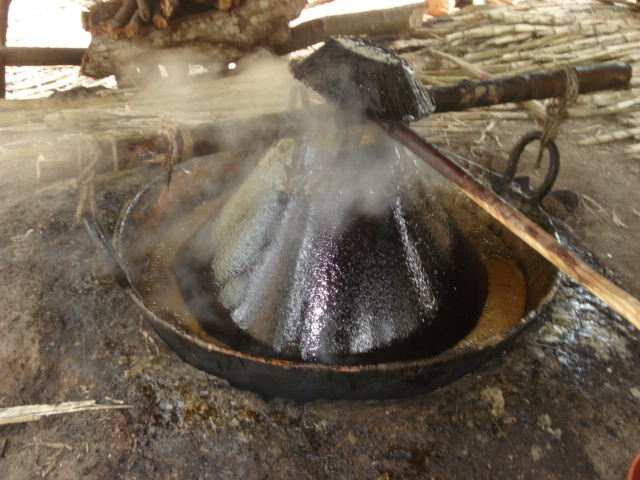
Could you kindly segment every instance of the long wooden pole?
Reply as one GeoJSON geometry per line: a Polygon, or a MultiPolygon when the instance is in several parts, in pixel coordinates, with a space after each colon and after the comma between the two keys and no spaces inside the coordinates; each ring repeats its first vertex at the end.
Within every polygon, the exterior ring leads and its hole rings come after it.
{"type": "MultiPolygon", "coordinates": [[[[4,48],[6,46],[8,25],[8,17],[11,0],[0,0],[0,48],[4,48]]],[[[7,64],[2,51],[0,51],[0,98],[5,98],[6,94],[6,66],[7,64]]]]}
{"type": "Polygon", "coordinates": [[[299,24],[290,29],[291,42],[275,46],[276,53],[283,55],[309,46],[324,41],[332,35],[349,35],[406,33],[421,26],[423,14],[425,7],[425,1],[388,8],[315,18],[299,24]]]}
{"type": "MultiPolygon", "coordinates": [[[[562,70],[554,72],[541,72],[527,76],[503,77],[487,83],[468,81],[445,87],[434,87],[427,89],[434,100],[437,112],[443,112],[518,100],[562,95],[566,87],[566,77],[562,70]]],[[[202,124],[191,129],[191,135],[196,141],[193,152],[197,155],[203,155],[243,146],[254,141],[299,133],[299,127],[306,116],[313,117],[329,114],[326,106],[315,106],[306,111],[274,113],[226,124],[202,124]]],[[[576,67],[581,93],[626,87],[631,77],[631,67],[623,62],[587,67],[576,67]]],[[[117,140],[118,159],[122,169],[138,167],[152,157],[167,151],[168,143],[163,136],[152,136],[145,138],[122,138],[117,140]]],[[[45,152],[38,160],[38,178],[41,182],[48,183],[77,175],[79,166],[76,156],[60,154],[60,150],[65,151],[67,147],[76,148],[68,142],[62,142],[51,149],[53,154],[45,152]]],[[[113,160],[111,146],[105,144],[96,168],[97,174],[113,170],[113,160]]],[[[359,122],[361,117],[349,117],[349,122],[359,122]]]]}
{"type": "MultiPolygon", "coordinates": [[[[567,87],[567,77],[564,69],[554,71],[544,71],[518,75],[498,77],[488,80],[467,80],[452,85],[431,87],[428,89],[433,98],[436,107],[434,113],[456,111],[507,103],[559,97],[563,95],[567,87]]],[[[621,62],[588,66],[582,66],[574,67],[579,86],[579,93],[583,94],[612,89],[619,89],[628,87],[632,74],[632,69],[629,64],[621,62]]]]}
{"type": "Polygon", "coordinates": [[[602,276],[540,227],[481,183],[410,128],[400,123],[389,128],[390,136],[399,141],[419,157],[450,181],[488,213],[560,270],[588,290],[640,330],[640,301],[602,276]]]}
{"type": "Polygon", "coordinates": [[[42,47],[10,47],[2,46],[0,49],[0,55],[2,56],[5,66],[46,66],[69,65],[81,65],[82,58],[85,52],[85,48],[64,48],[42,47]]]}

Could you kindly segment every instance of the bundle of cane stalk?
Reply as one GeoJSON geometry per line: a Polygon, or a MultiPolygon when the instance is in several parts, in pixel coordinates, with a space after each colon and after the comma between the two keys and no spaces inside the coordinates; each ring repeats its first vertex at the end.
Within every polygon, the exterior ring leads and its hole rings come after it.
{"type": "MultiPolygon", "coordinates": [[[[522,74],[543,70],[554,70],[568,66],[584,66],[615,61],[627,62],[638,72],[640,67],[640,11],[635,3],[583,1],[531,2],[508,6],[485,5],[468,7],[446,19],[438,18],[425,23],[421,29],[408,36],[386,39],[385,46],[399,53],[413,64],[420,79],[427,85],[446,85],[470,78],[485,79],[507,75],[522,74]]],[[[583,95],[568,111],[568,118],[592,118],[616,115],[629,127],[613,134],[591,135],[583,140],[581,144],[590,145],[619,140],[636,139],[640,142],[640,78],[634,77],[628,90],[583,95]]],[[[475,120],[487,122],[489,111],[491,120],[541,119],[544,115],[544,102],[525,102],[525,105],[506,104],[479,110],[446,114],[445,118],[428,120],[450,124],[467,125],[475,120]]],[[[624,151],[640,158],[640,144],[631,144],[624,151]]],[[[461,133],[469,129],[460,128],[461,133]]]]}

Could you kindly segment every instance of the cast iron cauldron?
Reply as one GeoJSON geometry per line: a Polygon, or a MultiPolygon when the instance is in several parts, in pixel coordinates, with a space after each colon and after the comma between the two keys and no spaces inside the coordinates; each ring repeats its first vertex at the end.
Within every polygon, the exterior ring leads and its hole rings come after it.
{"type": "MultiPolygon", "coordinates": [[[[507,258],[518,266],[524,277],[526,288],[524,311],[520,319],[502,331],[488,330],[471,341],[463,339],[459,344],[437,355],[403,361],[391,361],[350,365],[331,365],[319,362],[294,361],[252,354],[230,348],[205,332],[186,313],[184,303],[178,298],[167,298],[160,306],[142,292],[172,280],[167,268],[148,272],[151,256],[158,255],[157,246],[164,243],[172,250],[178,245],[165,238],[168,231],[180,232],[186,226],[175,227],[176,222],[188,222],[198,208],[218,202],[227,194],[229,186],[243,177],[246,165],[257,161],[257,156],[240,150],[231,154],[222,154],[194,159],[177,167],[167,189],[164,177],[157,178],[139,192],[124,210],[116,231],[115,248],[126,277],[127,291],[136,303],[147,313],[159,335],[186,361],[210,373],[228,380],[232,385],[257,392],[266,397],[284,396],[300,401],[316,399],[341,399],[396,398],[427,392],[458,378],[510,344],[527,326],[531,324],[554,296],[559,280],[555,269],[488,216],[451,188],[443,187],[440,193],[443,201],[472,243],[482,244],[482,255],[507,258]]],[[[551,233],[555,231],[550,219],[539,209],[535,200],[511,188],[510,183],[515,170],[510,167],[507,179],[460,159],[475,175],[505,196],[551,233]]],[[[553,179],[542,188],[549,189],[553,179]]],[[[179,292],[174,287],[166,292],[179,292]]],[[[154,262],[162,268],[163,262],[154,262]]]]}

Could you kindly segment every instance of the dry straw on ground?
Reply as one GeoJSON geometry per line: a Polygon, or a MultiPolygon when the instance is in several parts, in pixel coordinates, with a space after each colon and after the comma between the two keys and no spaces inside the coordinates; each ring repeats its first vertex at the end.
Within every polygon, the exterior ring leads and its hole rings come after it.
{"type": "Polygon", "coordinates": [[[73,413],[85,411],[126,408],[130,408],[129,406],[120,404],[112,405],[100,405],[96,404],[95,400],[88,400],[86,401],[67,402],[55,404],[28,405],[4,408],[0,409],[0,425],[35,421],[47,416],[73,413]]]}

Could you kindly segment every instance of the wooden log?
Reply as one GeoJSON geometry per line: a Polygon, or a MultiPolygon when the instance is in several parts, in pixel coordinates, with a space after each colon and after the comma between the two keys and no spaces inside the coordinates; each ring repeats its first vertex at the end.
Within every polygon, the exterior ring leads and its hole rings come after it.
{"type": "Polygon", "coordinates": [[[276,47],[276,53],[281,55],[295,51],[325,40],[333,35],[354,35],[365,34],[369,35],[399,33],[407,33],[421,26],[425,2],[419,2],[398,7],[323,17],[307,21],[291,28],[291,41],[276,47]]]}
{"type": "MultiPolygon", "coordinates": [[[[481,81],[473,81],[469,80],[446,86],[431,87],[429,90],[434,97],[436,108],[435,113],[454,111],[500,104],[557,97],[563,95],[566,85],[566,74],[561,70],[551,72],[542,72],[504,77],[481,81]]],[[[632,75],[632,69],[627,63],[612,63],[589,67],[575,67],[580,86],[579,93],[583,94],[601,90],[627,88],[632,75]]]]}
{"type": "Polygon", "coordinates": [[[168,21],[164,16],[162,12],[161,5],[155,4],[152,13],[152,22],[157,28],[162,29],[166,28],[168,25],[168,21]]]}
{"type": "MultiPolygon", "coordinates": [[[[158,29],[151,26],[142,27],[133,38],[115,40],[104,34],[94,35],[82,61],[82,74],[100,79],[113,74],[119,77],[126,75],[128,65],[137,66],[157,53],[178,52],[182,58],[188,50],[211,62],[223,62],[228,63],[236,61],[253,48],[264,43],[269,36],[298,16],[306,4],[306,0],[245,0],[239,7],[225,11],[215,10],[179,18],[174,18],[165,29],[158,29]]],[[[152,62],[159,63],[158,58],[153,58],[152,62]]]]}
{"type": "Polygon", "coordinates": [[[8,16],[11,0],[0,0],[0,42],[2,46],[6,46],[8,23],[8,16]]]}
{"type": "Polygon", "coordinates": [[[137,1],[132,0],[123,2],[122,6],[111,19],[106,22],[106,30],[109,35],[114,38],[120,38],[121,33],[119,33],[122,29],[128,23],[132,16],[137,10],[138,6],[137,1]]]}
{"type": "Polygon", "coordinates": [[[214,4],[217,9],[222,11],[229,10],[233,5],[232,0],[214,0],[214,4]]]}
{"type": "Polygon", "coordinates": [[[148,22],[151,20],[153,7],[153,2],[150,0],[137,0],[140,19],[141,21],[148,22]]]}
{"type": "Polygon", "coordinates": [[[160,5],[162,13],[164,18],[168,19],[172,17],[175,10],[178,6],[179,0],[160,0],[160,5]]]}

